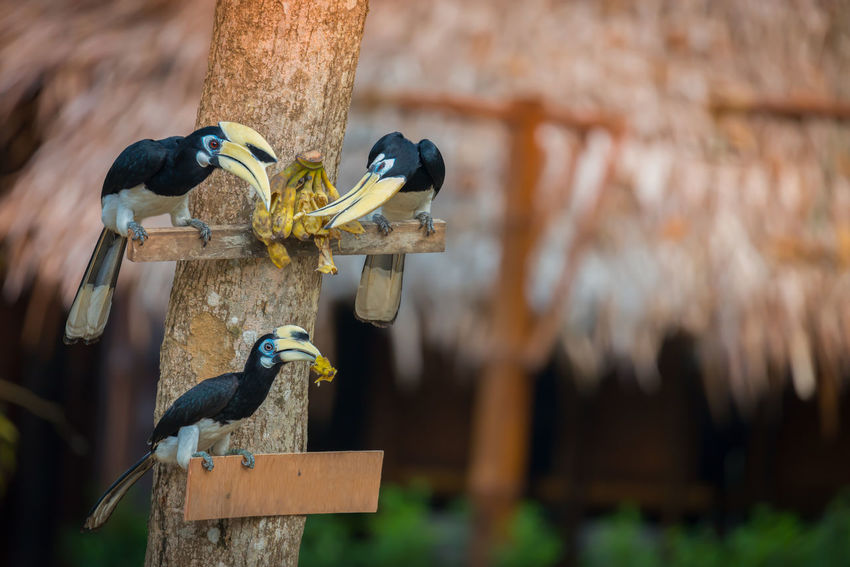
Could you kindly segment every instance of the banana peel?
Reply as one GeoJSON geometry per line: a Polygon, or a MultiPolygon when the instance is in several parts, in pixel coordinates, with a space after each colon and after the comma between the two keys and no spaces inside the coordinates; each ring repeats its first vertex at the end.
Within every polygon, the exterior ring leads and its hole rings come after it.
{"type": "MultiPolygon", "coordinates": [[[[322,207],[339,198],[339,193],[330,180],[324,168],[322,155],[316,150],[299,153],[285,169],[274,176],[270,181],[271,197],[269,211],[260,200],[256,203],[252,219],[252,226],[255,236],[266,245],[271,261],[280,269],[291,263],[291,259],[284,243],[287,238],[294,237],[305,242],[312,238],[319,251],[317,271],[327,274],[336,274],[338,270],[333,261],[331,239],[339,240],[342,231],[360,235],[366,231],[357,220],[333,229],[323,228],[331,217],[309,217],[304,214],[322,207]]],[[[332,381],[333,375],[319,380],[332,381]]]]}

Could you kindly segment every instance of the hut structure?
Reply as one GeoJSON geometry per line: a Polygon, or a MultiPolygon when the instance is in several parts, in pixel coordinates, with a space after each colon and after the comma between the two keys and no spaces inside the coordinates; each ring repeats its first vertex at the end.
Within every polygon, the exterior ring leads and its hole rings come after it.
{"type": "MultiPolygon", "coordinates": [[[[482,366],[500,354],[490,339],[493,302],[520,301],[529,311],[528,341],[515,353],[527,368],[532,407],[519,492],[559,504],[566,522],[628,498],[672,518],[772,499],[814,513],[849,477],[850,424],[841,408],[850,361],[850,75],[850,7],[843,2],[665,2],[437,1],[416,4],[372,0],[337,185],[347,187],[360,178],[371,143],[389,130],[436,141],[447,161],[447,179],[433,210],[450,224],[446,254],[416,256],[407,261],[403,307],[389,332],[364,327],[349,316],[361,259],[339,258],[340,275],[325,278],[318,340],[337,357],[341,375],[333,387],[312,392],[310,449],[385,448],[387,479],[425,476],[440,494],[462,492],[473,445],[471,419],[482,366]],[[549,116],[534,133],[533,169],[540,171],[530,215],[504,216],[517,164],[508,122],[466,108],[501,108],[520,100],[549,116]],[[525,290],[516,297],[496,297],[494,285],[505,263],[522,273],[525,290]],[[500,254],[504,232],[532,238],[532,253],[524,262],[500,254]]],[[[172,266],[124,264],[112,319],[101,347],[60,347],[63,320],[100,227],[98,199],[103,175],[121,148],[141,137],[162,137],[191,130],[206,64],[213,3],[121,0],[106,3],[84,0],[0,2],[0,8],[0,215],[0,260],[6,333],[0,365],[6,376],[61,404],[98,450],[93,457],[68,457],[68,479],[52,476],[58,496],[93,474],[104,481],[131,459],[149,427],[163,315],[172,266]]],[[[35,454],[19,459],[18,488],[48,457],[35,454]]],[[[57,517],[67,519],[85,503],[72,499],[57,517]]],[[[47,434],[42,426],[22,426],[22,434],[47,434]]]]}

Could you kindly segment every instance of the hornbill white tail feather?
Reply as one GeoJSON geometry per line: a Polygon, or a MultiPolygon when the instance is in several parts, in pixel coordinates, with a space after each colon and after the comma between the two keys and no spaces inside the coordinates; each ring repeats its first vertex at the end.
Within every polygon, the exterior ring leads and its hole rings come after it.
{"type": "Polygon", "coordinates": [[[126,238],[104,228],[101,233],[71,307],[65,329],[64,342],[71,345],[81,339],[87,344],[97,341],[103,332],[111,307],[113,293],[118,277],[127,242],[126,238]]]}
{"type": "Polygon", "coordinates": [[[396,254],[394,255],[371,255],[367,257],[363,267],[355,301],[355,315],[358,320],[380,327],[390,326],[396,319],[400,307],[405,254],[396,254]]]}

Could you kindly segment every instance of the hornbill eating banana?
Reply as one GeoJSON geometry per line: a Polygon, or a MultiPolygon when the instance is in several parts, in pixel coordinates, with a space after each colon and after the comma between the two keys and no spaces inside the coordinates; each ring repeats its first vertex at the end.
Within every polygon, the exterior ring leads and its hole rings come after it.
{"type": "Polygon", "coordinates": [[[110,310],[113,291],[117,280],[127,241],[128,232],[132,230],[132,238],[143,244],[148,235],[139,222],[148,217],[169,213],[173,226],[191,226],[198,229],[205,246],[212,232],[203,221],[191,217],[188,207],[188,193],[210,175],[214,168],[221,168],[240,177],[252,185],[268,208],[270,201],[270,189],[265,167],[278,161],[267,140],[251,128],[234,122],[221,122],[216,126],[204,127],[184,137],[176,136],[158,140],[141,140],[125,148],[110,167],[103,184],[101,199],[103,229],[77,292],[66,323],[64,341],[69,344],[82,340],[86,343],[94,342],[102,335],[110,310]]]}
{"type": "Polygon", "coordinates": [[[186,470],[191,457],[202,457],[205,470],[212,470],[214,465],[207,449],[216,455],[239,454],[243,456],[243,466],[254,468],[254,456],[246,450],[228,450],[231,432],[256,411],[265,399],[283,363],[301,360],[314,361],[321,354],[310,341],[308,333],[298,326],[287,325],[259,338],[253,346],[242,372],[225,374],[202,381],[177,398],[158,421],[149,442],[151,449],[143,458],[120,476],[107,490],[94,506],[84,524],[83,530],[95,530],[104,524],[128,489],[152,467],[155,461],[178,465],[186,470]]]}
{"type": "MultiPolygon", "coordinates": [[[[359,218],[382,206],[382,209],[371,218],[385,236],[393,229],[389,222],[417,218],[428,236],[434,232],[433,221],[430,212],[431,202],[442,186],[445,176],[445,166],[440,151],[430,140],[424,139],[415,144],[397,131],[381,137],[371,149],[368,160],[368,171],[353,189],[331,204],[307,214],[311,216],[325,216],[334,215],[325,228],[331,228],[359,218]]],[[[405,254],[367,256],[362,272],[355,303],[355,317],[380,327],[391,325],[396,318],[400,304],[405,254]]]]}

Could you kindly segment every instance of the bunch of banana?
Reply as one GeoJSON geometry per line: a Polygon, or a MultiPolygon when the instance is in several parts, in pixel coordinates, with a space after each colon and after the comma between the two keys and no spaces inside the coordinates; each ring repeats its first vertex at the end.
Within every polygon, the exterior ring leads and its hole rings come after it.
{"type": "Polygon", "coordinates": [[[320,251],[317,270],[323,273],[336,274],[337,269],[333,261],[330,240],[340,238],[340,230],[360,235],[365,231],[358,221],[353,221],[337,228],[327,230],[323,228],[329,218],[323,217],[309,217],[304,214],[322,207],[339,198],[339,193],[330,181],[323,166],[321,154],[315,150],[298,154],[293,162],[271,179],[271,209],[267,210],[261,201],[257,202],[252,219],[253,230],[258,239],[266,244],[271,261],[280,269],[289,264],[291,260],[283,241],[291,235],[303,241],[313,238],[315,244],[320,251]]]}

